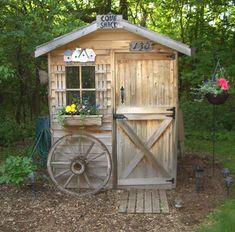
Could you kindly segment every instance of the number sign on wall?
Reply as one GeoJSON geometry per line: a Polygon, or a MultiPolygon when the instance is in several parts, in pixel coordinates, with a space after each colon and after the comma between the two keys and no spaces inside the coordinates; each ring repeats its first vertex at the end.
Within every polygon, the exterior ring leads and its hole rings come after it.
{"type": "Polygon", "coordinates": [[[152,51],[152,42],[150,41],[131,41],[130,44],[129,50],[132,51],[152,51]]]}

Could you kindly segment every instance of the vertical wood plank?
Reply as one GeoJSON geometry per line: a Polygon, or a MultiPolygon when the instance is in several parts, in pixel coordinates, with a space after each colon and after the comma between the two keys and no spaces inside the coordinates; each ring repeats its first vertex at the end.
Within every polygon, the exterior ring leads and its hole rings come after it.
{"type": "Polygon", "coordinates": [[[167,199],[166,195],[166,191],[164,190],[159,190],[160,201],[161,203],[160,202],[161,212],[164,213],[169,213],[169,208],[167,199]]]}
{"type": "Polygon", "coordinates": [[[136,207],[136,213],[144,213],[144,194],[143,190],[137,190],[137,194],[136,207]]]}
{"type": "Polygon", "coordinates": [[[158,190],[153,190],[152,193],[152,209],[153,213],[160,213],[160,201],[159,194],[158,190]]]}
{"type": "Polygon", "coordinates": [[[145,190],[144,197],[144,213],[152,213],[152,194],[150,190],[145,190]]]}
{"type": "Polygon", "coordinates": [[[127,211],[128,200],[129,196],[129,192],[125,191],[127,192],[122,193],[120,197],[120,203],[118,212],[122,213],[126,213],[127,211]]]}
{"type": "Polygon", "coordinates": [[[127,213],[135,213],[136,205],[136,190],[131,190],[129,194],[129,199],[127,209],[127,213]]]}

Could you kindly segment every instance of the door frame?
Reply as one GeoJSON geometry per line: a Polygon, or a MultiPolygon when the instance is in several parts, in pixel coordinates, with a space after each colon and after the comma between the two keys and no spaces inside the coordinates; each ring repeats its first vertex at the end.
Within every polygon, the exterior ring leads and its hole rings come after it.
{"type": "MultiPolygon", "coordinates": [[[[116,54],[144,54],[141,52],[132,52],[126,51],[110,50],[111,62],[111,66],[112,88],[112,116],[113,114],[112,121],[112,159],[113,163],[112,184],[112,188],[117,189],[118,187],[118,172],[117,151],[117,124],[116,120],[114,116],[117,112],[116,105],[117,101],[116,96],[116,54]]],[[[177,159],[178,133],[177,128],[178,130],[178,53],[174,52],[175,56],[172,59],[174,60],[173,65],[174,87],[174,119],[172,132],[173,136],[172,153],[173,159],[172,163],[173,167],[172,176],[174,176],[174,182],[167,188],[174,188],[176,185],[177,167],[177,159]]]]}

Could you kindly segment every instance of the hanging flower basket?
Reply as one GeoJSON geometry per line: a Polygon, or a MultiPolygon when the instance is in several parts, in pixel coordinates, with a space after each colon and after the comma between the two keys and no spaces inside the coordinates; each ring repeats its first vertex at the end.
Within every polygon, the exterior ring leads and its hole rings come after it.
{"type": "Polygon", "coordinates": [[[229,95],[228,92],[223,92],[221,93],[216,95],[209,93],[205,95],[209,103],[210,103],[214,105],[219,105],[225,103],[225,102],[227,99],[229,95]]]}
{"type": "Polygon", "coordinates": [[[81,115],[64,115],[63,125],[66,126],[101,126],[102,124],[102,115],[85,115],[87,116],[81,115]]]}

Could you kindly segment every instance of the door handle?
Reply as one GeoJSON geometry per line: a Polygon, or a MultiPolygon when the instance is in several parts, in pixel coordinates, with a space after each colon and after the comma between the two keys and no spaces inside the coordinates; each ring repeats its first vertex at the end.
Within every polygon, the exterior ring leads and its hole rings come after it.
{"type": "Polygon", "coordinates": [[[124,104],[125,90],[123,86],[120,88],[120,89],[121,103],[124,104]]]}

